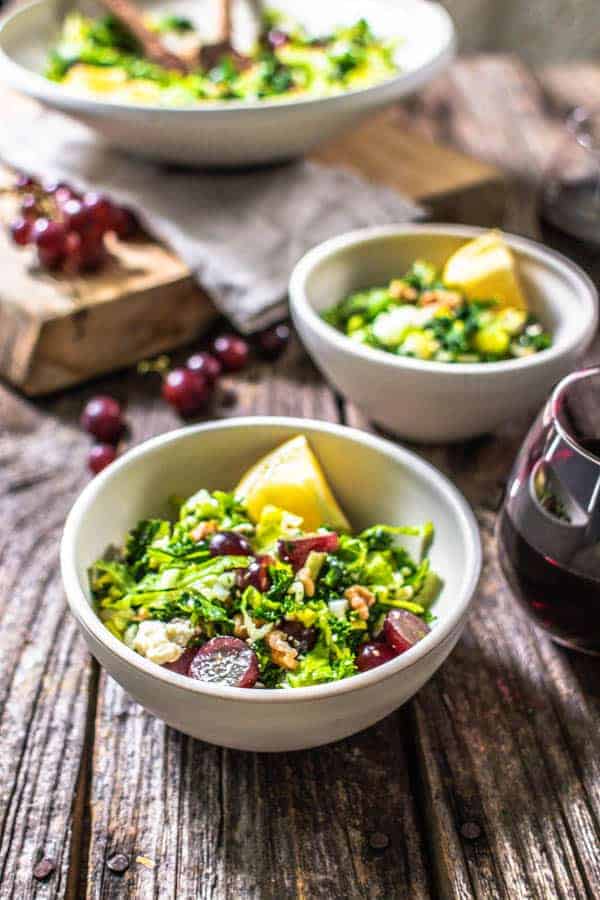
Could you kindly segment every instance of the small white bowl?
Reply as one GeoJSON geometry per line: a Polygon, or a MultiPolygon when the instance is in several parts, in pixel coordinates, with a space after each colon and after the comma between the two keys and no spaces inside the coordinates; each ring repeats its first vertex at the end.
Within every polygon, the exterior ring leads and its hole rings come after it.
{"type": "MultiPolygon", "coordinates": [[[[307,25],[311,33],[320,34],[337,25],[354,22],[364,15],[378,36],[399,40],[397,60],[402,70],[395,76],[375,86],[330,97],[275,101],[229,102],[173,108],[122,103],[69,93],[61,84],[48,81],[43,75],[49,47],[56,41],[60,22],[71,5],[99,15],[101,8],[88,0],[77,3],[61,0],[38,0],[17,6],[0,24],[0,78],[8,85],[87,124],[114,146],[153,160],[192,165],[239,166],[296,158],[351,124],[362,115],[418,90],[444,69],[454,56],[454,30],[451,18],[440,4],[421,0],[331,0],[327,3],[308,3],[304,0],[278,0],[273,5],[307,25]]],[[[140,0],[145,9],[166,9],[188,15],[204,33],[216,6],[209,0],[168,3],[151,0],[140,0]]],[[[245,11],[243,2],[235,11],[245,11]]]]}
{"type": "Polygon", "coordinates": [[[343,426],[303,419],[256,417],[186,428],[154,438],[128,452],[87,485],[68,516],[61,545],[62,574],[69,603],[92,654],[137,702],[173,727],[214,744],[254,751],[280,751],[306,748],[337,740],[372,725],[409,699],[433,674],[453,648],[462,631],[480,572],[481,550],[477,524],[465,500],[444,476],[413,454],[386,441],[343,426]],[[416,524],[431,520],[436,530],[431,555],[432,566],[444,579],[444,588],[432,609],[437,618],[429,634],[409,651],[377,669],[337,682],[314,687],[284,690],[244,689],[200,683],[163,669],[130,650],[104,627],[91,605],[87,568],[112,544],[121,545],[125,534],[142,516],[167,515],[169,495],[187,496],[200,487],[232,488],[249,465],[280,443],[297,433],[305,433],[321,462],[332,487],[356,529],[380,522],[416,524]]]}
{"type": "Polygon", "coordinates": [[[510,418],[539,408],[552,386],[574,367],[594,336],[598,322],[598,301],[595,287],[585,273],[567,258],[533,241],[505,233],[505,237],[515,254],[530,308],[553,335],[553,347],[529,357],[494,363],[456,364],[424,361],[395,355],[351,340],[322,319],[320,314],[352,292],[384,284],[406,271],[415,259],[424,258],[441,268],[449,256],[463,243],[483,233],[485,229],[451,225],[408,225],[378,227],[355,231],[327,241],[310,250],[295,267],[290,284],[291,311],[297,331],[316,364],[338,390],[387,431],[407,439],[423,442],[457,441],[490,432],[510,418]]]}

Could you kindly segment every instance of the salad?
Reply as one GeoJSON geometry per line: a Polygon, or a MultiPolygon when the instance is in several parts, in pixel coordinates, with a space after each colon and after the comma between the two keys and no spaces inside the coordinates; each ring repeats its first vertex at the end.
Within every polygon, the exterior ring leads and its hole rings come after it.
{"type": "MultiPolygon", "coordinates": [[[[236,100],[274,100],[301,97],[323,97],[354,89],[367,87],[387,79],[397,72],[393,45],[375,37],[364,19],[325,35],[312,37],[299,25],[275,12],[264,12],[259,38],[244,56],[225,53],[210,69],[202,69],[200,61],[186,74],[162,67],[143,58],[135,37],[111,15],[95,19],[74,12],[66,16],[58,42],[49,55],[45,75],[76,93],[103,95],[117,101],[175,106],[236,100]]],[[[180,16],[146,17],[146,25],[159,34],[167,51],[200,60],[201,39],[192,22],[180,16]]]]}
{"type": "Polygon", "coordinates": [[[152,519],[139,522],[127,535],[122,548],[108,553],[90,568],[90,583],[98,615],[112,634],[150,661],[196,680],[247,688],[297,688],[339,680],[381,665],[413,646],[427,634],[433,618],[429,608],[441,589],[441,580],[431,569],[426,555],[434,534],[430,522],[420,526],[376,524],[354,535],[330,490],[318,462],[303,435],[291,439],[261,460],[246,474],[234,492],[199,490],[179,505],[176,520],[152,519]]]}
{"type": "Polygon", "coordinates": [[[551,346],[552,338],[537,317],[530,312],[517,275],[515,261],[509,247],[498,232],[491,232],[461,247],[447,262],[442,272],[427,260],[416,260],[405,273],[386,284],[353,293],[323,313],[324,320],[355,341],[402,356],[448,363],[483,363],[520,358],[540,352],[551,346]]]}

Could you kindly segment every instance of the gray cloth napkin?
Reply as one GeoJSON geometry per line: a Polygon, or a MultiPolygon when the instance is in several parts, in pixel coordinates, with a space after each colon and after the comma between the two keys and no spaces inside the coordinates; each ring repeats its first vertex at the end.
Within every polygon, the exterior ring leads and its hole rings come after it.
{"type": "Polygon", "coordinates": [[[135,209],[147,230],[170,246],[187,264],[218,307],[242,332],[252,332],[284,316],[288,281],[293,266],[306,250],[329,237],[364,226],[406,221],[421,217],[424,211],[390,189],[376,186],[347,171],[305,161],[247,173],[218,174],[177,169],[139,161],[107,147],[88,128],[63,116],[28,103],[5,118],[0,134],[0,155],[8,164],[46,178],[65,180],[80,189],[87,188],[104,191],[135,209]]]}

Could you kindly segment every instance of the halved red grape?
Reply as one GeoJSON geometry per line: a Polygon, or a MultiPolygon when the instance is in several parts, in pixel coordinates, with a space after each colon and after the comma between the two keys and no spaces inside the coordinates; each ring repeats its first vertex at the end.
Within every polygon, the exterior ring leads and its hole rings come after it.
{"type": "Polygon", "coordinates": [[[407,610],[394,608],[387,613],[384,624],[384,634],[386,642],[397,654],[405,652],[429,633],[429,628],[423,620],[407,610]]]}
{"type": "Polygon", "coordinates": [[[81,426],[100,441],[110,443],[116,441],[123,431],[124,423],[121,406],[116,399],[107,395],[100,395],[90,399],[84,408],[81,417],[81,426]]]}
{"type": "Polygon", "coordinates": [[[397,654],[390,646],[382,642],[369,642],[362,645],[359,650],[356,659],[356,664],[359,672],[364,672],[377,667],[395,658],[397,654]]]}
{"type": "Polygon", "coordinates": [[[179,659],[173,662],[165,663],[164,667],[172,671],[182,675],[189,676],[190,666],[198,650],[197,646],[185,649],[179,659]]]}
{"type": "Polygon", "coordinates": [[[238,336],[231,334],[226,334],[217,337],[213,344],[214,353],[226,371],[239,371],[245,366],[248,360],[249,352],[249,348],[247,342],[238,336]]]}
{"type": "Polygon", "coordinates": [[[190,665],[189,676],[199,681],[245,688],[252,688],[256,683],[259,676],[258,660],[253,650],[243,641],[234,637],[217,637],[211,639],[197,651],[190,665]]]}
{"type": "Polygon", "coordinates": [[[31,235],[31,223],[26,217],[19,217],[10,223],[10,231],[13,242],[18,245],[23,246],[29,243],[31,235]]]}
{"type": "Polygon", "coordinates": [[[216,357],[206,352],[198,352],[189,357],[186,363],[186,367],[193,371],[200,372],[213,385],[221,373],[222,369],[222,365],[216,357]]]}
{"type": "Polygon", "coordinates": [[[113,445],[105,443],[95,445],[90,449],[88,457],[88,466],[92,473],[97,474],[109,465],[116,459],[117,451],[113,445]]]}
{"type": "Polygon", "coordinates": [[[203,408],[211,394],[211,387],[207,379],[199,372],[195,372],[181,366],[172,370],[166,375],[162,385],[162,394],[164,399],[184,416],[193,415],[203,408]]]}
{"type": "Polygon", "coordinates": [[[250,543],[241,534],[231,531],[221,531],[215,533],[210,540],[209,549],[212,556],[223,556],[227,555],[236,556],[251,556],[253,552],[250,543]]]}
{"type": "Polygon", "coordinates": [[[327,532],[320,534],[316,534],[298,538],[278,541],[278,552],[281,559],[291,564],[295,571],[299,570],[303,566],[311,551],[322,552],[335,552],[339,546],[339,538],[336,532],[327,532]]]}

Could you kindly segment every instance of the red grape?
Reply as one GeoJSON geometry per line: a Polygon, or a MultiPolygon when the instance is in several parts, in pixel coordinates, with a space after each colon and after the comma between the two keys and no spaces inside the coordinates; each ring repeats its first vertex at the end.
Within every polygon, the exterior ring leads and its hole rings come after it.
{"type": "Polygon", "coordinates": [[[236,573],[236,586],[242,590],[251,586],[262,592],[266,592],[270,586],[270,578],[268,568],[270,557],[261,557],[253,560],[250,564],[247,569],[239,569],[236,573]]]}
{"type": "Polygon", "coordinates": [[[17,173],[15,184],[18,190],[32,187],[37,184],[37,180],[30,175],[24,172],[17,173]]]}
{"type": "Polygon", "coordinates": [[[391,660],[397,656],[394,650],[385,643],[377,642],[369,642],[362,645],[359,649],[356,659],[356,666],[360,672],[365,672],[391,660]]]}
{"type": "Polygon", "coordinates": [[[35,220],[33,227],[33,239],[38,247],[54,251],[58,253],[62,253],[64,249],[64,242],[66,234],[66,229],[62,223],[42,217],[35,220]]]}
{"type": "Polygon", "coordinates": [[[253,650],[240,639],[233,637],[215,637],[210,640],[197,651],[191,663],[189,673],[191,677],[197,680],[207,682],[245,688],[252,688],[256,683],[259,676],[258,660],[253,650]]]}
{"type": "Polygon", "coordinates": [[[115,460],[117,453],[113,445],[105,443],[101,443],[93,445],[89,452],[88,459],[88,468],[95,474],[97,474],[109,465],[115,460]]]}
{"type": "Polygon", "coordinates": [[[289,341],[290,335],[290,329],[285,323],[281,323],[271,328],[267,329],[258,335],[257,342],[257,347],[261,356],[266,359],[271,360],[277,359],[284,351],[289,341]]]}
{"type": "Polygon", "coordinates": [[[125,207],[115,206],[112,212],[110,225],[110,229],[115,232],[120,239],[125,240],[134,236],[138,228],[138,224],[137,219],[133,211],[125,207]]]}
{"type": "Polygon", "coordinates": [[[387,613],[384,624],[384,635],[387,643],[398,654],[405,652],[429,633],[429,628],[422,619],[407,610],[394,608],[387,613]]]}
{"type": "Polygon", "coordinates": [[[71,188],[65,185],[60,185],[55,191],[53,196],[57,206],[61,207],[68,201],[73,199],[78,200],[79,198],[78,194],[71,188]]]}
{"type": "Polygon", "coordinates": [[[281,559],[291,564],[295,571],[301,569],[311,551],[322,552],[335,552],[339,546],[339,538],[336,532],[327,532],[298,538],[278,541],[278,551],[281,559]]]}
{"type": "Polygon", "coordinates": [[[248,360],[249,352],[249,348],[247,342],[235,335],[231,334],[225,334],[216,338],[213,345],[214,354],[221,363],[223,367],[226,371],[239,371],[245,366],[248,360]]]}
{"type": "Polygon", "coordinates": [[[112,223],[115,210],[113,204],[107,196],[97,192],[89,192],[84,195],[83,202],[85,207],[88,211],[92,222],[104,231],[110,230],[112,223]]]}
{"type": "Polygon", "coordinates": [[[29,218],[37,216],[38,210],[38,201],[34,194],[27,193],[22,197],[20,211],[22,216],[29,218]]]}
{"type": "Polygon", "coordinates": [[[96,225],[89,225],[82,236],[82,242],[79,253],[78,267],[82,271],[91,271],[100,267],[107,257],[106,248],[104,244],[103,234],[96,225]]]}
{"type": "Polygon", "coordinates": [[[90,216],[89,211],[80,200],[72,198],[66,201],[62,207],[62,213],[64,222],[67,229],[82,234],[90,221],[90,216]]]}
{"type": "Polygon", "coordinates": [[[211,391],[211,387],[205,376],[199,372],[195,372],[185,368],[175,368],[166,375],[162,387],[162,394],[164,399],[184,416],[195,414],[205,406],[211,391]]]}
{"type": "Polygon", "coordinates": [[[276,49],[288,43],[289,39],[289,35],[281,29],[273,28],[268,31],[267,36],[267,43],[272,49],[276,49]]]}
{"type": "Polygon", "coordinates": [[[189,357],[186,363],[186,367],[192,371],[201,372],[207,379],[210,383],[214,383],[222,371],[222,366],[218,359],[214,356],[206,352],[199,352],[189,357]]]}
{"type": "Polygon", "coordinates": [[[10,224],[10,231],[13,242],[18,245],[23,246],[29,243],[31,235],[31,222],[27,219],[23,217],[19,217],[10,224]]]}
{"type": "Polygon", "coordinates": [[[117,400],[110,396],[100,395],[90,399],[84,408],[81,417],[81,426],[100,441],[107,443],[115,442],[121,434],[124,428],[124,422],[121,407],[117,400]]]}
{"type": "Polygon", "coordinates": [[[214,534],[210,541],[209,549],[212,556],[223,556],[227,555],[236,556],[251,556],[253,552],[250,543],[240,533],[229,531],[222,531],[214,534]]]}
{"type": "Polygon", "coordinates": [[[40,247],[37,252],[40,266],[44,269],[52,271],[60,268],[64,260],[64,255],[60,252],[55,251],[49,248],[40,247]]]}
{"type": "Polygon", "coordinates": [[[313,626],[304,626],[300,621],[284,619],[277,627],[287,635],[289,644],[301,653],[306,653],[313,649],[317,641],[318,636],[317,629],[313,626]]]}
{"type": "Polygon", "coordinates": [[[63,182],[51,181],[44,181],[42,185],[43,190],[46,195],[51,196],[55,196],[58,191],[69,190],[70,192],[70,186],[63,182]]]}
{"type": "Polygon", "coordinates": [[[57,268],[62,262],[64,257],[66,232],[63,223],[49,220],[45,218],[38,218],[34,223],[32,229],[32,238],[37,247],[40,264],[46,268],[51,269],[57,268]]]}

